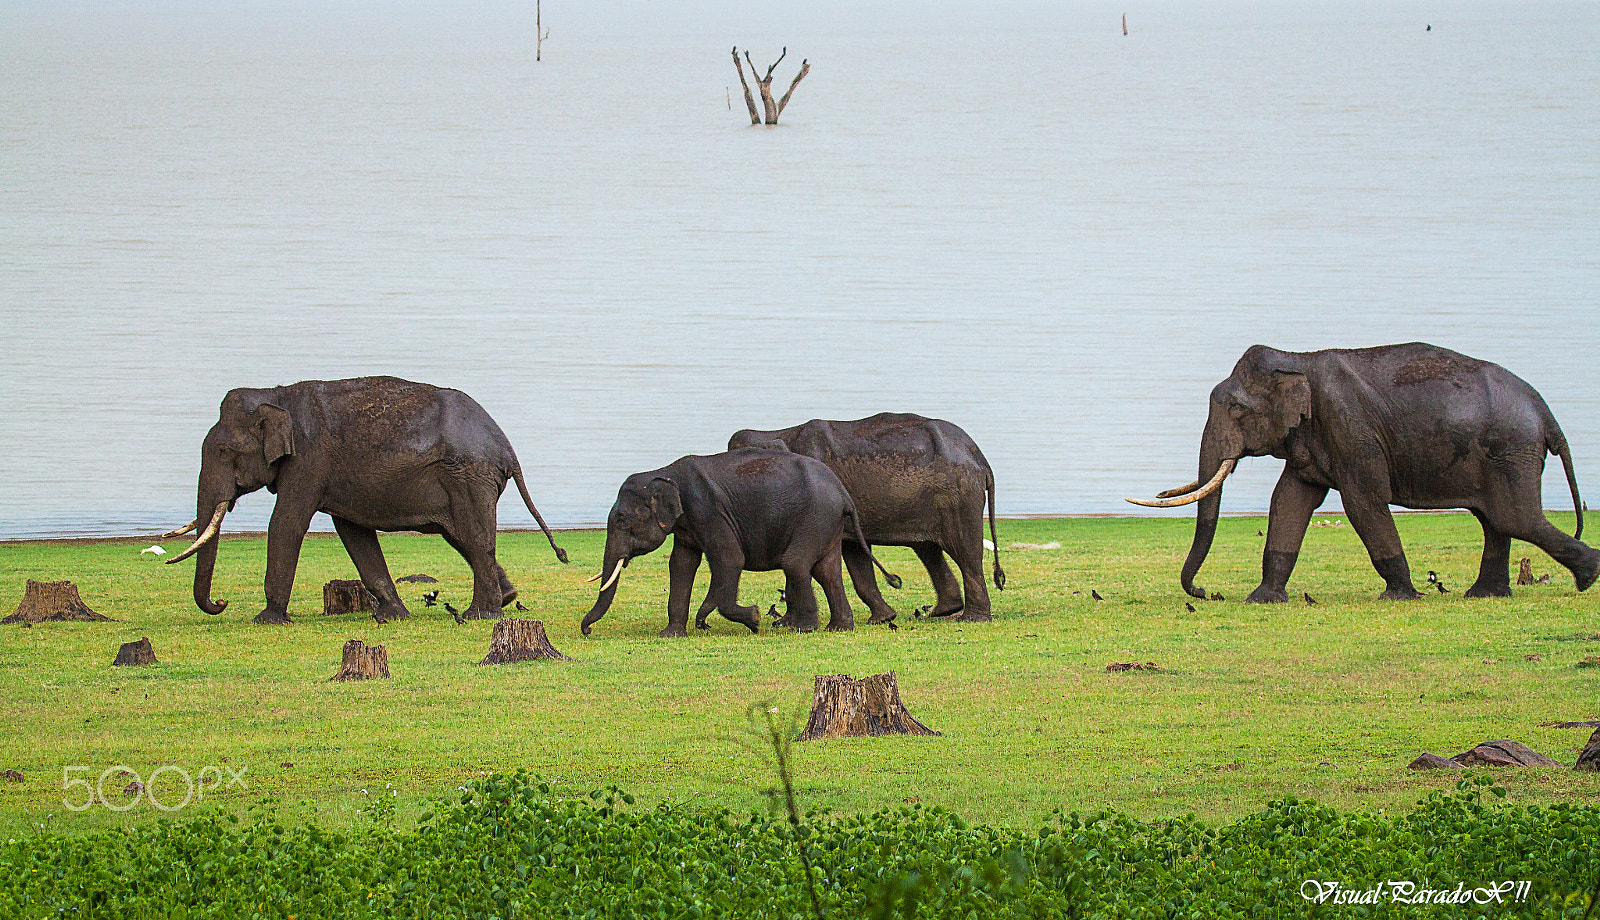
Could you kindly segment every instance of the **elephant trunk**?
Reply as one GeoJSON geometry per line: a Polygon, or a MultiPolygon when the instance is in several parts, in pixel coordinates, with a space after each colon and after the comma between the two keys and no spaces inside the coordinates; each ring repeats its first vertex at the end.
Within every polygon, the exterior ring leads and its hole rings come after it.
{"type": "MultiPolygon", "coordinates": [[[[1193,580],[1206,559],[1214,539],[1220,511],[1221,482],[1199,500],[1193,542],[1181,572],[1181,584],[1187,595],[1203,599],[1207,596],[1204,588],[1196,585],[1193,580]]],[[[1212,426],[1208,424],[1201,446],[1198,482],[1208,482],[1218,474],[1225,462],[1230,466],[1233,457],[1226,457],[1212,426]]]]}
{"type": "Polygon", "coordinates": [[[229,500],[218,498],[215,494],[207,495],[203,492],[197,503],[198,511],[196,521],[208,520],[204,530],[192,546],[171,560],[175,562],[193,554],[196,559],[193,594],[196,605],[207,614],[214,615],[222,613],[229,603],[225,600],[213,600],[210,595],[218,550],[220,526],[230,504],[229,500]]]}
{"type": "Polygon", "coordinates": [[[581,631],[586,636],[590,634],[592,625],[607,613],[616,595],[621,580],[621,572],[627,561],[627,555],[614,538],[608,536],[607,544],[601,572],[589,580],[594,581],[603,579],[599,594],[592,608],[584,617],[581,623],[581,631]]]}

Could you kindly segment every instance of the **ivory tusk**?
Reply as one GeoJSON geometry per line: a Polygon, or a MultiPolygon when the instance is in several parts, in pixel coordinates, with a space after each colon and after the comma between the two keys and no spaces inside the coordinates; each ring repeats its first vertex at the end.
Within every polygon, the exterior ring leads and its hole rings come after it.
{"type": "Polygon", "coordinates": [[[171,539],[182,536],[195,530],[198,525],[198,517],[179,529],[162,534],[154,539],[161,540],[171,539]]]}
{"type": "Polygon", "coordinates": [[[585,579],[585,583],[586,582],[590,583],[598,581],[605,575],[603,571],[585,579]]]}
{"type": "Polygon", "coordinates": [[[624,560],[619,559],[608,580],[601,586],[600,591],[603,592],[612,587],[620,578],[624,564],[624,560]]]}
{"type": "Polygon", "coordinates": [[[166,561],[168,565],[190,557],[204,544],[216,536],[220,527],[221,522],[228,509],[229,501],[223,501],[218,504],[206,528],[194,542],[180,554],[166,561]]]}
{"type": "Polygon", "coordinates": [[[1219,489],[1225,479],[1232,471],[1236,465],[1237,459],[1227,459],[1220,465],[1215,475],[1204,485],[1195,491],[1175,497],[1153,500],[1125,499],[1130,503],[1150,507],[1177,507],[1197,502],[1219,489]]]}
{"type": "Polygon", "coordinates": [[[1187,494],[1197,489],[1200,485],[1200,481],[1196,480],[1186,485],[1173,489],[1169,489],[1158,493],[1156,497],[1162,499],[1187,494]]]}

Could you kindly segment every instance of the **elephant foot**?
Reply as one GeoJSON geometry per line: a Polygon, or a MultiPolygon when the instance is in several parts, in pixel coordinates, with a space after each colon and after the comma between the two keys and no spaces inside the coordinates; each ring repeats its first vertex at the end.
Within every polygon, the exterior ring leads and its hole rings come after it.
{"type": "Polygon", "coordinates": [[[952,617],[952,621],[963,622],[992,622],[994,618],[990,612],[980,611],[963,610],[959,615],[952,617]]]}
{"type": "Polygon", "coordinates": [[[1396,587],[1390,587],[1380,594],[1379,598],[1383,600],[1390,600],[1403,601],[1414,600],[1422,597],[1421,593],[1408,584],[1396,587]]]}
{"type": "Polygon", "coordinates": [[[406,619],[411,616],[410,611],[401,603],[380,605],[374,613],[374,617],[383,620],[391,620],[406,619]]]}
{"type": "Polygon", "coordinates": [[[696,620],[694,625],[697,630],[709,630],[710,628],[706,620],[702,618],[696,620]]]}
{"type": "Polygon", "coordinates": [[[731,613],[724,612],[723,616],[732,622],[743,625],[753,633],[758,633],[760,624],[760,613],[758,608],[754,607],[740,608],[731,613]]]}
{"type": "Polygon", "coordinates": [[[837,632],[852,631],[855,626],[853,617],[846,617],[842,618],[830,618],[826,629],[831,632],[837,632]]]}
{"type": "Polygon", "coordinates": [[[873,613],[867,622],[867,625],[880,625],[891,622],[896,618],[897,614],[892,610],[888,610],[886,614],[882,613],[873,613]]]}
{"type": "Polygon", "coordinates": [[[1508,580],[1503,584],[1486,584],[1481,582],[1475,583],[1464,593],[1464,597],[1473,598],[1496,597],[1512,597],[1512,591],[1508,580]]]}
{"type": "Polygon", "coordinates": [[[1289,599],[1284,587],[1271,587],[1264,584],[1257,587],[1246,599],[1246,603],[1286,603],[1289,599]]]}
{"type": "Polygon", "coordinates": [[[936,619],[955,617],[964,611],[964,607],[960,605],[945,609],[937,608],[928,612],[927,617],[936,619]]]}
{"type": "Polygon", "coordinates": [[[285,610],[273,610],[269,608],[262,611],[253,619],[256,624],[267,625],[288,625],[292,622],[289,613],[285,610]]]}
{"type": "Polygon", "coordinates": [[[778,628],[789,629],[796,632],[808,632],[815,631],[817,627],[817,623],[802,623],[787,615],[776,620],[773,625],[778,628]]]}
{"type": "Polygon", "coordinates": [[[1594,585],[1600,573],[1600,550],[1588,547],[1584,547],[1587,551],[1577,566],[1572,569],[1576,582],[1577,590],[1581,592],[1594,585]]]}
{"type": "Polygon", "coordinates": [[[472,607],[462,613],[462,618],[468,620],[497,620],[502,618],[502,614],[500,610],[496,609],[489,609],[478,607],[472,607]]]}
{"type": "Polygon", "coordinates": [[[658,633],[658,636],[662,638],[686,638],[688,634],[684,626],[679,626],[669,625],[658,633]]]}

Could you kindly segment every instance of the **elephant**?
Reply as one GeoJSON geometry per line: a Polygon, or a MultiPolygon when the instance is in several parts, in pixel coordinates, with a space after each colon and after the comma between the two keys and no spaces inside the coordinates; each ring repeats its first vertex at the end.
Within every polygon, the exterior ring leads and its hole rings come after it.
{"type": "MultiPolygon", "coordinates": [[[[675,538],[669,561],[668,623],[660,637],[686,637],[689,605],[696,573],[704,556],[711,575],[709,590],[695,617],[696,628],[707,629],[706,617],[713,610],[757,633],[760,608],[737,603],[741,572],[782,570],[786,576],[786,615],[775,624],[804,632],[818,628],[818,607],[811,580],[821,584],[830,609],[829,630],[851,630],[854,625],[841,574],[841,543],[847,522],[861,541],[858,514],[846,488],[824,463],[786,451],[747,448],[706,456],[688,455],[665,467],[627,477],[609,514],[602,570],[589,581],[605,579],[593,608],[581,619],[584,636],[612,605],[623,570],[632,558],[657,550],[670,534],[675,538]]],[[[886,579],[897,588],[900,580],[885,570],[886,579]]]]}
{"type": "Polygon", "coordinates": [[[1567,440],[1542,397],[1533,387],[1500,366],[1423,342],[1388,346],[1293,353],[1258,345],[1248,348],[1229,377],[1213,389],[1199,453],[1199,475],[1194,483],[1135,504],[1164,507],[1200,502],[1193,542],[1180,576],[1184,591],[1200,599],[1207,593],[1193,582],[1210,549],[1217,525],[1222,483],[1241,457],[1270,455],[1287,461],[1272,495],[1260,583],[1246,599],[1251,602],[1282,602],[1311,517],[1331,489],[1339,491],[1348,518],[1386,585],[1382,599],[1410,599],[1418,596],[1389,506],[1423,509],[1465,508],[1478,519],[1485,537],[1480,569],[1467,597],[1509,596],[1509,549],[1513,537],[1537,545],[1572,572],[1580,592],[1593,584],[1600,569],[1600,552],[1582,543],[1583,509],[1567,440]],[[1576,533],[1570,537],[1550,524],[1542,513],[1541,482],[1546,452],[1561,457],[1577,516],[1576,533]]]}
{"type": "Polygon", "coordinates": [[[313,380],[271,388],[230,389],[220,404],[219,419],[203,440],[196,520],[162,538],[178,537],[206,524],[191,546],[167,562],[175,563],[198,553],[193,586],[195,604],[208,614],[221,614],[228,601],[210,599],[220,525],[238,497],[264,487],[277,496],[269,527],[265,583],[266,607],[254,620],[263,624],[289,624],[288,604],[302,543],[314,512],[328,513],[365,586],[377,601],[376,617],[386,620],[410,615],[397,593],[375,532],[407,530],[441,534],[473,568],[474,596],[466,617],[494,618],[517,594],[496,558],[497,503],[508,479],[514,479],[524,501],[562,563],[568,561],[531,500],[518,460],[507,438],[486,411],[466,393],[386,376],[328,381],[313,380]]]}
{"type": "Polygon", "coordinates": [[[995,482],[992,470],[973,439],[954,423],[913,414],[882,413],[854,421],[811,420],[799,426],[776,430],[740,430],[729,439],[729,448],[756,446],[785,449],[823,461],[841,479],[856,504],[867,543],[845,540],[842,553],[856,591],[872,612],[869,625],[892,621],[897,614],[884,600],[868,557],[868,544],[911,547],[928,572],[937,598],[930,615],[968,621],[992,620],[990,599],[982,570],[984,508],[987,499],[990,535],[995,547],[993,577],[996,588],[1003,590],[1006,576],[1000,564],[994,517],[995,482]],[[958,582],[944,558],[948,552],[963,575],[958,582]]]}

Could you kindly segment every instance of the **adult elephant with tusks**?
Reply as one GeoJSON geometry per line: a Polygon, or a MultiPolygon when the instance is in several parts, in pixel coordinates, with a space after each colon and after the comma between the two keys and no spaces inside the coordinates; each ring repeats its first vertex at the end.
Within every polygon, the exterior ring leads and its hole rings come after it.
{"type": "Polygon", "coordinates": [[[463,392],[387,377],[369,377],[335,381],[308,381],[271,388],[230,390],[221,403],[218,420],[203,440],[196,520],[162,538],[181,536],[206,523],[194,543],[168,563],[197,555],[193,599],[205,613],[220,614],[228,602],[210,599],[220,525],[238,497],[264,487],[278,496],[269,525],[265,582],[266,608],[254,619],[258,623],[289,623],[288,603],[302,543],[314,512],[328,513],[363,582],[378,602],[377,616],[385,620],[409,616],[389,572],[375,532],[405,530],[442,534],[473,568],[474,594],[467,616],[492,619],[517,593],[496,559],[497,504],[508,480],[515,480],[521,496],[561,562],[567,561],[531,500],[516,456],[503,432],[483,408],[463,392]]]}
{"type": "Polygon", "coordinates": [[[897,615],[880,594],[868,553],[868,544],[911,547],[926,568],[937,596],[931,615],[967,621],[992,620],[990,598],[982,571],[984,510],[988,504],[990,534],[996,544],[992,579],[997,589],[1003,589],[1006,575],[1000,565],[994,516],[995,476],[980,449],[966,432],[949,421],[902,413],[884,413],[853,421],[812,420],[796,427],[774,430],[742,430],[730,437],[729,448],[752,446],[785,449],[822,461],[841,479],[858,508],[866,544],[847,537],[842,552],[856,592],[873,612],[869,624],[888,622],[897,615]],[[962,578],[956,579],[945,559],[946,553],[955,561],[962,578]]]}
{"type": "MultiPolygon", "coordinates": [[[[786,577],[786,615],[774,624],[806,632],[818,627],[818,607],[811,581],[820,582],[830,608],[829,630],[850,630],[854,623],[842,583],[840,542],[848,526],[858,541],[861,537],[854,504],[838,478],[821,462],[781,450],[741,449],[708,456],[687,456],[661,469],[634,474],[626,479],[609,514],[602,569],[589,581],[604,579],[597,600],[580,624],[584,636],[607,613],[615,597],[623,570],[632,558],[657,550],[670,534],[674,540],[669,562],[668,623],[661,637],[685,637],[693,583],[703,558],[710,570],[710,588],[696,615],[695,627],[705,629],[712,609],[755,632],[759,630],[759,608],[737,603],[741,572],[782,570],[786,577]]],[[[883,571],[892,586],[899,587],[899,578],[883,571]]]]}
{"type": "Polygon", "coordinates": [[[1536,544],[1573,573],[1580,591],[1592,586],[1600,569],[1600,552],[1582,543],[1583,510],[1567,441],[1544,400],[1529,384],[1497,365],[1421,342],[1380,347],[1292,353],[1257,345],[1246,351],[1229,377],[1213,389],[1200,449],[1197,481],[1138,504],[1165,508],[1199,501],[1195,536],[1181,575],[1183,589],[1195,598],[1207,596],[1193,581],[1210,548],[1217,526],[1222,484],[1241,457],[1271,455],[1287,461],[1272,496],[1260,584],[1246,599],[1252,602],[1282,602],[1311,517],[1331,489],[1339,490],[1346,514],[1385,584],[1384,599],[1417,598],[1389,504],[1420,509],[1466,508],[1480,521],[1485,539],[1479,573],[1467,597],[1509,596],[1509,551],[1512,538],[1536,544]],[[1577,517],[1574,537],[1557,530],[1542,514],[1541,482],[1546,452],[1561,457],[1577,517]]]}

